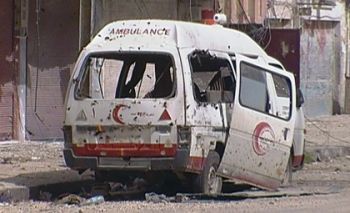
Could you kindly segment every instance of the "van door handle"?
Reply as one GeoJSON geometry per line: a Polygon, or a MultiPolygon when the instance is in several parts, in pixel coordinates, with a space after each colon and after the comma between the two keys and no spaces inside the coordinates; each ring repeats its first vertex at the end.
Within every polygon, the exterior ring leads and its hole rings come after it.
{"type": "Polygon", "coordinates": [[[284,131],[284,140],[287,140],[287,136],[289,129],[290,128],[285,128],[284,131]]]}

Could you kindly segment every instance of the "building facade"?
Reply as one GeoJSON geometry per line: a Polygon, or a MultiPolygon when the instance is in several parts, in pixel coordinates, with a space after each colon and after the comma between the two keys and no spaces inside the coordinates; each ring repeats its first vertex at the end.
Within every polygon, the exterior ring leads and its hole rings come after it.
{"type": "Polygon", "coordinates": [[[350,23],[348,1],[334,0],[222,0],[138,0],[134,1],[120,0],[73,0],[69,1],[55,0],[9,0],[0,2],[0,82],[0,140],[60,140],[64,137],[61,129],[63,122],[64,110],[63,106],[66,89],[70,75],[79,52],[104,25],[112,21],[127,19],[168,19],[210,23],[212,15],[219,12],[226,14],[228,21],[227,26],[247,32],[270,54],[282,61],[286,68],[294,73],[305,96],[305,112],[308,117],[313,117],[350,112],[349,23],[350,23]]]}

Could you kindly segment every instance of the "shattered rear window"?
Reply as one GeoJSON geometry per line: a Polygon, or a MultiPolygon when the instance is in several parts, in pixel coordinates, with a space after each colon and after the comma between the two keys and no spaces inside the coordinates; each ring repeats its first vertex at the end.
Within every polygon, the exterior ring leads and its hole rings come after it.
{"type": "Polygon", "coordinates": [[[169,54],[151,53],[100,53],[98,54],[92,54],[87,57],[80,72],[75,90],[75,97],[78,99],[109,99],[132,98],[140,99],[149,98],[172,98],[175,94],[175,73],[173,61],[169,54]]]}

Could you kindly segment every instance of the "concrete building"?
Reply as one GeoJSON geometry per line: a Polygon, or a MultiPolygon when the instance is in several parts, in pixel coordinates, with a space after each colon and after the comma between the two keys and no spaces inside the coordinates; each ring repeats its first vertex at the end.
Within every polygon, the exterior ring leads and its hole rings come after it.
{"type": "MultiPolygon", "coordinates": [[[[284,1],[276,1],[269,5],[269,19],[272,28],[287,28],[300,29],[300,86],[306,99],[305,108],[306,115],[310,117],[343,113],[349,113],[349,103],[350,94],[348,89],[349,85],[349,12],[347,1],[327,1],[321,0],[313,1],[309,0],[299,1],[292,0],[284,1]]],[[[285,46],[286,52],[289,47],[285,46]]]]}

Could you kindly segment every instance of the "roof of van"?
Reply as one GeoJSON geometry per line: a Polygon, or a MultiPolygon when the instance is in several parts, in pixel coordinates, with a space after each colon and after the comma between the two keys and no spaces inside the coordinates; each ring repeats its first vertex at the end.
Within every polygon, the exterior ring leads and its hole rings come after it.
{"type": "Polygon", "coordinates": [[[178,48],[184,48],[207,49],[226,52],[238,53],[247,55],[268,57],[267,55],[261,47],[246,34],[236,30],[225,28],[220,25],[209,25],[187,22],[168,20],[126,20],[113,22],[107,25],[98,33],[87,47],[88,49],[93,48],[105,48],[109,49],[116,48],[121,49],[128,46],[133,48],[144,47],[155,45],[165,46],[166,45],[174,46],[178,48]]]}

